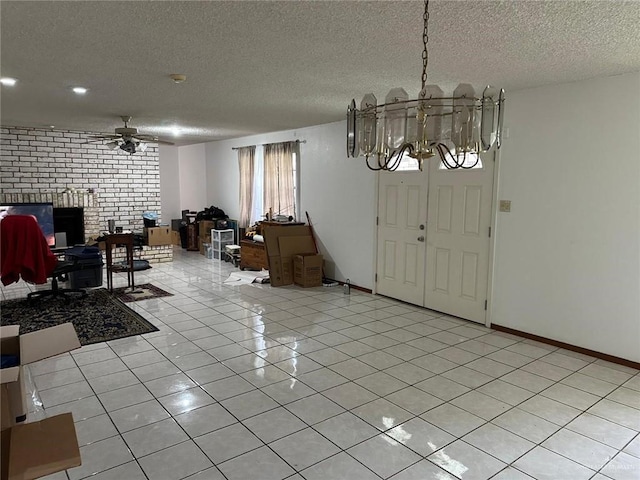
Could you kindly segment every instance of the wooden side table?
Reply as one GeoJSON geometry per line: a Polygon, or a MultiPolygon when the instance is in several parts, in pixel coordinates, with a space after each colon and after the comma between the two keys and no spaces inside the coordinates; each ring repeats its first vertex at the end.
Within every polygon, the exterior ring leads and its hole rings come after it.
{"type": "Polygon", "coordinates": [[[242,240],[240,243],[241,248],[240,255],[240,269],[243,270],[247,268],[258,270],[264,269],[268,270],[269,266],[264,243],[256,242],[249,240],[242,240]]]}
{"type": "MultiPolygon", "coordinates": [[[[114,269],[112,258],[112,249],[116,246],[124,246],[126,249],[126,269],[128,280],[128,285],[133,291],[134,287],[134,259],[133,255],[134,243],[134,237],[133,233],[117,233],[115,234],[109,234],[105,236],[106,253],[107,287],[111,293],[113,290],[113,282],[112,277],[114,269]]],[[[124,271],[119,268],[115,271],[124,271]]]]}

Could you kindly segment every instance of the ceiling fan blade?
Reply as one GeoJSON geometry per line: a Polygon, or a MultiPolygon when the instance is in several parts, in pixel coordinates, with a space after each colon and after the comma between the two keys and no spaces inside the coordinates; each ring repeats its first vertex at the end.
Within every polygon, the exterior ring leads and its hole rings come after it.
{"type": "Polygon", "coordinates": [[[156,143],[169,145],[173,145],[173,143],[158,139],[156,136],[144,134],[137,134],[132,137],[143,142],[156,143]]]}
{"type": "Polygon", "coordinates": [[[108,134],[104,135],[89,135],[89,138],[98,139],[118,139],[122,138],[121,135],[117,135],[113,134],[114,135],[108,134]]]}

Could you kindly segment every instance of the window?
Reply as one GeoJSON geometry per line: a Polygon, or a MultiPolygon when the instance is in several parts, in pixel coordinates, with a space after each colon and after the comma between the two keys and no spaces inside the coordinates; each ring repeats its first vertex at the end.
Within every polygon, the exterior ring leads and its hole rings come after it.
{"type": "Polygon", "coordinates": [[[246,227],[264,219],[267,212],[272,209],[274,216],[281,215],[287,217],[297,218],[299,196],[298,155],[296,142],[286,142],[254,147],[245,147],[238,149],[238,153],[240,172],[240,194],[241,226],[246,227]],[[249,155],[250,149],[253,149],[253,154],[249,155]]]}

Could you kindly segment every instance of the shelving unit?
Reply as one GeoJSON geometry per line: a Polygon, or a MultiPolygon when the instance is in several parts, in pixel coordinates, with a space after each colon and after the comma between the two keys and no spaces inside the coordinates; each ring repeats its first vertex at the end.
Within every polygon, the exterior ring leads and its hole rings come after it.
{"type": "Polygon", "coordinates": [[[212,259],[220,260],[225,258],[225,246],[228,245],[234,244],[234,229],[227,229],[223,230],[211,229],[211,237],[212,259]]]}

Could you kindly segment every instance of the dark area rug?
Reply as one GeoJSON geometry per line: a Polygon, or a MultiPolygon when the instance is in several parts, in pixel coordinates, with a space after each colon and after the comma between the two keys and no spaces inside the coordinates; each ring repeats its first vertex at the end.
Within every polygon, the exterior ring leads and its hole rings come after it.
{"type": "Polygon", "coordinates": [[[74,298],[67,305],[62,298],[47,297],[32,299],[15,299],[0,302],[0,322],[2,326],[11,325],[20,325],[20,333],[22,334],[69,322],[73,323],[81,344],[86,345],[157,331],[158,329],[111,294],[105,288],[88,290],[88,295],[83,298],[74,298]]]}
{"type": "Polygon", "coordinates": [[[129,287],[124,287],[113,289],[113,295],[120,300],[124,302],[129,302],[171,296],[174,295],[150,284],[143,284],[139,285],[136,285],[133,293],[129,287]]]}

